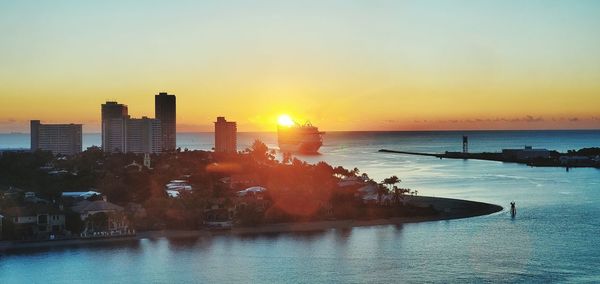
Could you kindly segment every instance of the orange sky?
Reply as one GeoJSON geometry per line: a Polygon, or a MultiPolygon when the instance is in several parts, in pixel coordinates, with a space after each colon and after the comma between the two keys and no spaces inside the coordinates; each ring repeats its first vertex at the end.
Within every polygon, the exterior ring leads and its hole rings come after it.
{"type": "Polygon", "coordinates": [[[153,116],[153,95],[162,90],[177,95],[179,131],[211,131],[216,115],[237,121],[239,131],[274,131],[277,115],[287,112],[299,122],[309,120],[324,130],[550,129],[600,128],[600,25],[599,2],[574,1],[570,2],[466,1],[460,5],[448,5],[448,1],[398,1],[264,2],[255,6],[242,1],[169,4],[160,0],[144,6],[120,2],[87,4],[68,2],[0,3],[0,33],[13,36],[0,42],[0,132],[28,131],[28,120],[37,119],[51,123],[83,123],[85,132],[99,132],[100,105],[109,98],[128,105],[132,116],[153,116]]]}

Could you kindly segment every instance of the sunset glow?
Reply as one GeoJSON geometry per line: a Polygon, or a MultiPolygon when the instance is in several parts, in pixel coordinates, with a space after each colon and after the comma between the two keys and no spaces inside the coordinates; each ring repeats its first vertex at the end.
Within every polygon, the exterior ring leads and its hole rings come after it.
{"type": "Polygon", "coordinates": [[[285,114],[278,116],[278,123],[279,125],[289,127],[294,125],[295,124],[291,117],[289,115],[285,114]]]}
{"type": "Polygon", "coordinates": [[[98,106],[109,98],[128,105],[132,116],[153,115],[153,94],[163,91],[177,95],[179,103],[177,117],[178,131],[211,131],[213,118],[220,115],[237,118],[239,131],[275,131],[278,113],[283,109],[328,131],[347,130],[534,129],[567,129],[600,128],[600,33],[599,1],[461,1],[455,3],[444,1],[360,1],[356,2],[286,1],[265,2],[260,5],[243,1],[193,1],[173,5],[167,1],[157,1],[150,5],[138,5],[133,2],[104,1],[91,4],[74,1],[67,5],[56,5],[52,2],[7,1],[0,3],[0,33],[20,35],[0,43],[0,132],[27,131],[29,119],[40,119],[49,123],[83,123],[84,132],[100,132],[98,106]],[[76,103],[78,107],[65,107],[65,102],[76,103]]]}

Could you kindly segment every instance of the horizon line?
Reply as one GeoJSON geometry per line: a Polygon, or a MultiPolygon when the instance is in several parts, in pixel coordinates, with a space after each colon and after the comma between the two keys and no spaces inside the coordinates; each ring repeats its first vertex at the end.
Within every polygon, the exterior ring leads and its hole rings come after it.
{"type": "MultiPolygon", "coordinates": [[[[339,130],[323,131],[326,133],[356,132],[371,132],[369,133],[378,132],[382,133],[397,132],[483,132],[506,131],[551,131],[600,131],[600,128],[573,128],[571,129],[449,129],[427,130],[339,130]]],[[[177,134],[187,134],[196,133],[200,134],[209,133],[214,133],[214,131],[178,131],[177,134]]],[[[278,131],[237,131],[237,133],[271,133],[275,134],[278,131]]],[[[28,132],[10,131],[12,132],[0,132],[0,134],[26,134],[30,135],[32,133],[28,132]]],[[[101,132],[82,132],[82,134],[101,134],[101,132]]]]}

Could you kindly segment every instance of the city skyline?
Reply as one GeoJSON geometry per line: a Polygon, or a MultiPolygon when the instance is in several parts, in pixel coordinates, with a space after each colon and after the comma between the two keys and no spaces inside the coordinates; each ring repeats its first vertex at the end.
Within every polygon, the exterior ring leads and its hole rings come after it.
{"type": "Polygon", "coordinates": [[[3,103],[0,107],[0,132],[26,132],[32,116],[50,123],[76,122],[84,124],[84,132],[100,132],[100,120],[95,111],[96,105],[109,99],[124,101],[133,106],[130,114],[135,117],[151,114],[154,106],[146,97],[164,91],[177,94],[181,103],[177,113],[177,127],[181,132],[211,131],[213,118],[223,114],[236,120],[240,131],[275,131],[277,116],[287,113],[299,121],[309,120],[325,131],[356,130],[577,129],[600,129],[600,56],[598,52],[600,37],[594,27],[600,26],[600,3],[588,1],[445,1],[315,2],[262,2],[256,3],[180,2],[176,5],[161,1],[142,6],[134,2],[112,2],[89,4],[66,1],[61,3],[45,2],[5,2],[0,5],[0,32],[17,35],[0,45],[0,87],[3,103]],[[60,112],[52,111],[65,103],[60,112]]]}

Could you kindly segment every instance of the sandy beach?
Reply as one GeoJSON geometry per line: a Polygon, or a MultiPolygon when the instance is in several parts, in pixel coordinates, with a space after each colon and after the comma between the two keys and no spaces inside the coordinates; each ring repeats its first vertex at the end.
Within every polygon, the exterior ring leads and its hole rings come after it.
{"type": "Polygon", "coordinates": [[[397,225],[401,224],[466,218],[491,214],[503,210],[501,206],[486,203],[464,200],[446,198],[419,196],[406,196],[406,203],[417,206],[432,206],[442,213],[438,215],[419,217],[405,217],[382,219],[360,220],[334,220],[294,223],[267,224],[254,227],[234,227],[229,230],[171,230],[138,232],[135,236],[89,239],[77,239],[46,241],[17,241],[13,242],[7,241],[0,242],[0,251],[35,248],[40,248],[62,246],[75,246],[108,243],[129,242],[144,239],[173,238],[187,238],[208,237],[227,234],[236,235],[259,234],[285,233],[319,231],[331,229],[343,229],[355,227],[386,225],[397,225]]]}

